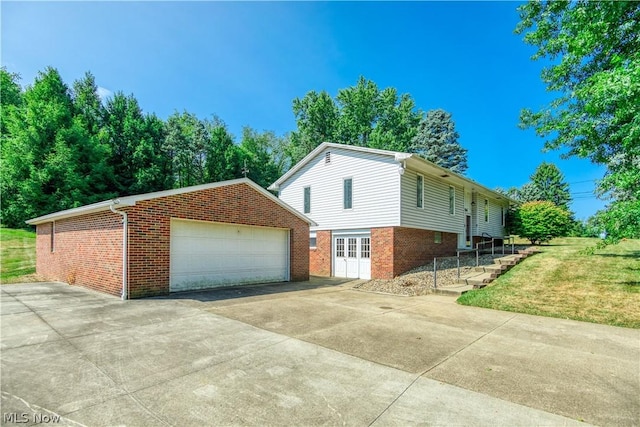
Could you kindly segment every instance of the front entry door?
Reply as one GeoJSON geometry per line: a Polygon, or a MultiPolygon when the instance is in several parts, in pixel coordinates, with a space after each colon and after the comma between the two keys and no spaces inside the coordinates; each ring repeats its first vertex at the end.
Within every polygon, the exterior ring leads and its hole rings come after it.
{"type": "Polygon", "coordinates": [[[371,251],[370,236],[339,236],[334,238],[334,276],[339,277],[369,279],[370,277],[371,264],[370,260],[371,256],[371,251]]]}

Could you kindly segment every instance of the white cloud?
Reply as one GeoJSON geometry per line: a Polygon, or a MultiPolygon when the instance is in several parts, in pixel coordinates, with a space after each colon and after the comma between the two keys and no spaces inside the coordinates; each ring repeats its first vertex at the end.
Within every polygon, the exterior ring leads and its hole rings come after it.
{"type": "Polygon", "coordinates": [[[105,88],[99,86],[98,85],[97,90],[98,95],[102,101],[104,101],[109,97],[113,95],[113,92],[105,88]]]}

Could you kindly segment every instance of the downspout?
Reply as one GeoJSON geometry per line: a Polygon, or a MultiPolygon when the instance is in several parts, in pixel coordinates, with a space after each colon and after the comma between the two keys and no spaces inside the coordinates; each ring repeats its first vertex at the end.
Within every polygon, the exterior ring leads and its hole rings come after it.
{"type": "Polygon", "coordinates": [[[123,274],[122,283],[122,296],[121,294],[122,301],[128,299],[128,267],[127,245],[128,237],[128,217],[127,213],[123,211],[119,211],[114,208],[114,205],[118,204],[121,202],[117,199],[113,200],[110,206],[110,210],[114,213],[119,214],[123,216],[123,263],[122,270],[123,274]]]}

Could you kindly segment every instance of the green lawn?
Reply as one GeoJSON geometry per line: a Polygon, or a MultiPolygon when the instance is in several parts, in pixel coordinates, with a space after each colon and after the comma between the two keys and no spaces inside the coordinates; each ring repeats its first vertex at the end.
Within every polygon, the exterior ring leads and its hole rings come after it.
{"type": "Polygon", "coordinates": [[[0,283],[15,283],[38,280],[35,276],[35,248],[36,236],[34,232],[23,230],[0,228],[0,283]]]}
{"type": "Polygon", "coordinates": [[[640,240],[625,240],[616,245],[610,245],[592,255],[581,255],[579,251],[596,243],[598,239],[574,238],[553,239],[550,244],[542,247],[543,252],[527,259],[499,278],[486,288],[466,293],[457,300],[460,304],[538,315],[571,319],[640,329],[640,240]]]}

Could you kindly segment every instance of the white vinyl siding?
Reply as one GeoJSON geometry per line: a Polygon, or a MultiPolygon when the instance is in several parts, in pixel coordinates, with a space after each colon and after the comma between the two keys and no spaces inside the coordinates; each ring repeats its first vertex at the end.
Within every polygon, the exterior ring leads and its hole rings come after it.
{"type": "Polygon", "coordinates": [[[424,175],[424,195],[423,208],[417,208],[416,203],[416,181],[418,174],[411,170],[406,170],[402,178],[401,222],[403,226],[420,228],[453,233],[464,233],[464,216],[460,213],[464,212],[464,206],[463,188],[454,187],[454,214],[449,214],[449,192],[450,184],[437,177],[429,175],[424,175]]]}
{"type": "MultiPolygon", "coordinates": [[[[390,156],[341,149],[334,146],[319,153],[280,186],[279,198],[298,211],[303,212],[304,206],[304,187],[313,186],[313,203],[312,212],[307,215],[319,225],[311,230],[362,229],[385,226],[400,226],[400,204],[398,163],[390,156]],[[344,210],[344,178],[352,178],[352,208],[344,210]],[[331,152],[330,163],[325,163],[327,151],[331,152]]],[[[412,186],[412,203],[415,208],[415,177],[412,186]]]]}
{"type": "Polygon", "coordinates": [[[484,194],[478,194],[477,199],[478,204],[477,215],[477,230],[475,231],[475,235],[482,235],[482,233],[486,233],[494,237],[502,237],[504,234],[504,228],[502,224],[503,219],[502,214],[503,210],[506,211],[507,206],[506,202],[493,199],[484,194]],[[485,221],[485,200],[488,200],[488,214],[487,221],[485,221]]]}

